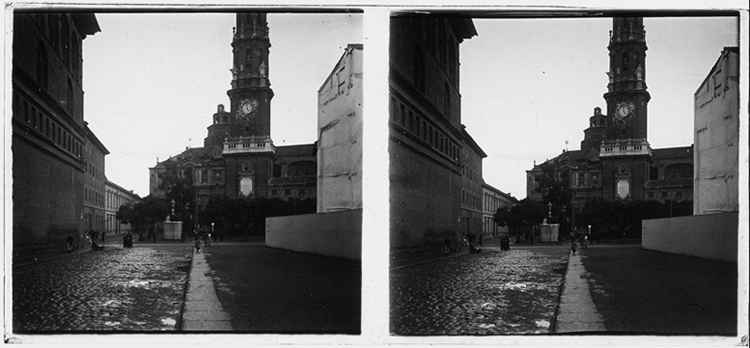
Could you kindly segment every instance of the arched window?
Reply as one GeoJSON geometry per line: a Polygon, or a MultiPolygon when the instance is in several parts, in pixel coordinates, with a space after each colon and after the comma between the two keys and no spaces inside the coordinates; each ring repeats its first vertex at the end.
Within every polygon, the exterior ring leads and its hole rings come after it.
{"type": "Polygon", "coordinates": [[[48,75],[48,58],[46,48],[42,41],[39,41],[37,51],[37,61],[36,78],[39,85],[42,89],[47,89],[48,75]]]}
{"type": "Polygon", "coordinates": [[[417,90],[424,93],[425,75],[425,71],[424,56],[421,47],[417,45],[415,49],[414,62],[414,84],[417,90]]]}
{"type": "Polygon", "coordinates": [[[629,69],[629,61],[627,51],[621,53],[621,63],[622,71],[625,73],[627,73],[629,69]]]}

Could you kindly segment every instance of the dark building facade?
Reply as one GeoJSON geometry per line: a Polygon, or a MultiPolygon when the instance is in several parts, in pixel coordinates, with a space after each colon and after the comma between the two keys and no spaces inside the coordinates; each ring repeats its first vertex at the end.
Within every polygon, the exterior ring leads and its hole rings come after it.
{"type": "Polygon", "coordinates": [[[13,239],[14,255],[27,252],[42,253],[64,250],[66,237],[72,236],[80,246],[84,231],[83,218],[86,179],[84,149],[88,137],[83,112],[82,63],[82,39],[101,31],[94,14],[80,13],[48,13],[15,11],[13,19],[13,36],[12,106],[13,206],[13,239]]]}
{"type": "Polygon", "coordinates": [[[227,111],[223,105],[218,105],[202,147],[185,149],[182,153],[160,162],[150,169],[150,194],[164,198],[165,192],[159,189],[159,173],[166,171],[166,162],[170,161],[176,164],[180,174],[190,172],[201,203],[207,203],[211,195],[222,195],[232,198],[276,197],[281,198],[314,198],[317,194],[315,144],[307,144],[276,147],[270,137],[271,101],[274,95],[269,78],[269,54],[270,42],[266,13],[243,12],[237,14],[232,43],[233,59],[231,88],[227,93],[230,100],[230,107],[227,111]]]}
{"type": "Polygon", "coordinates": [[[95,135],[85,122],[86,139],[83,156],[85,177],[84,178],[84,199],[83,222],[84,234],[94,231],[98,234],[106,229],[106,188],[105,165],[105,157],[109,152],[102,142],[95,135]]]}
{"type": "MultiPolygon", "coordinates": [[[[462,171],[462,156],[464,137],[461,122],[461,110],[459,82],[459,44],[477,34],[471,19],[428,16],[391,17],[390,28],[389,116],[390,240],[392,251],[423,250],[442,250],[444,241],[448,238],[456,247],[466,226],[462,219],[462,192],[466,193],[462,171]]],[[[478,191],[481,198],[481,183],[478,191]]]]}
{"type": "Polygon", "coordinates": [[[567,151],[527,171],[527,196],[533,199],[542,199],[542,194],[536,191],[537,177],[541,175],[543,164],[552,166],[557,179],[567,178],[569,187],[574,193],[578,208],[582,207],[587,197],[600,197],[610,201],[619,200],[627,201],[634,200],[691,200],[693,195],[693,145],[673,148],[651,149],[647,138],[648,103],[651,97],[647,90],[645,70],[647,46],[643,19],[638,17],[619,17],[614,19],[608,48],[610,65],[608,89],[604,96],[607,106],[607,114],[602,114],[601,108],[595,108],[594,113],[589,119],[589,126],[585,131],[580,150],[567,151]]]}

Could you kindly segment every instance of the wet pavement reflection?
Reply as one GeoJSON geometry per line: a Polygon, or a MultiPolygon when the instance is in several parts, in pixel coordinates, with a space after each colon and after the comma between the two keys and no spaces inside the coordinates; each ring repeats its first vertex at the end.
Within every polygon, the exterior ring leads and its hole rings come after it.
{"type": "Polygon", "coordinates": [[[26,332],[87,331],[160,331],[177,329],[189,265],[190,245],[165,245],[161,246],[126,249],[109,247],[102,251],[93,251],[68,257],[13,268],[13,331],[20,333],[26,332]]]}
{"type": "Polygon", "coordinates": [[[497,248],[485,248],[480,254],[470,254],[419,265],[391,270],[391,333],[398,335],[487,335],[510,334],[549,334],[565,270],[568,251],[566,247],[549,246],[536,248],[517,248],[504,252],[497,248]]]}

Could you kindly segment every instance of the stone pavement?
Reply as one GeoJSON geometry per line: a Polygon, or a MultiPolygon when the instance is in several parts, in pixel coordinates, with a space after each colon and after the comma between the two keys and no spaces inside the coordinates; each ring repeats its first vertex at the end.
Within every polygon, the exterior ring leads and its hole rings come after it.
{"type": "Polygon", "coordinates": [[[541,334],[550,333],[566,266],[568,249],[564,246],[534,247],[520,247],[512,246],[510,251],[501,251],[497,248],[487,246],[480,254],[464,254],[406,267],[396,266],[390,270],[390,333],[397,335],[487,335],[510,334],[541,334]]]}
{"type": "Polygon", "coordinates": [[[557,316],[556,318],[555,333],[599,332],[605,331],[604,320],[597,311],[590,294],[588,281],[586,278],[586,272],[581,260],[581,254],[582,250],[575,254],[570,254],[557,316]]]}
{"type": "Polygon", "coordinates": [[[229,315],[224,311],[215,291],[213,280],[209,274],[210,268],[205,259],[205,253],[197,252],[193,248],[193,254],[183,315],[182,318],[182,331],[231,331],[233,330],[229,315]]]}
{"type": "Polygon", "coordinates": [[[141,247],[130,249],[109,247],[101,251],[91,251],[72,254],[68,257],[14,266],[12,292],[13,317],[12,321],[14,333],[101,332],[155,331],[176,330],[182,304],[189,263],[190,249],[178,245],[155,247],[141,247]]]}

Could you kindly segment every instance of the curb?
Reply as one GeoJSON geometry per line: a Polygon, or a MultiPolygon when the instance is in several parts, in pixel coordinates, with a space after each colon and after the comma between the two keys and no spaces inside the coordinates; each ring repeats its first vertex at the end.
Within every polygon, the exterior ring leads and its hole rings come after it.
{"type": "Polygon", "coordinates": [[[185,283],[183,287],[182,302],[180,307],[180,311],[179,315],[178,322],[175,327],[176,327],[176,331],[183,331],[183,325],[184,321],[183,319],[187,297],[188,290],[190,281],[190,275],[192,270],[195,252],[195,248],[191,247],[190,261],[188,266],[187,275],[185,283]]]}
{"type": "Polygon", "coordinates": [[[563,273],[562,280],[561,284],[558,290],[557,302],[554,313],[553,317],[553,321],[550,328],[550,333],[555,334],[557,330],[557,321],[560,309],[560,304],[562,299],[562,295],[565,285],[565,283],[569,267],[570,267],[570,260],[571,252],[569,251],[567,256],[567,260],[565,268],[563,273]]]}

